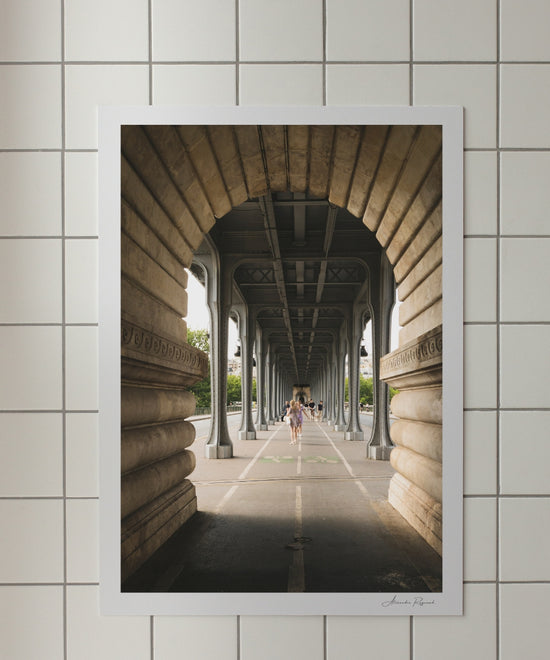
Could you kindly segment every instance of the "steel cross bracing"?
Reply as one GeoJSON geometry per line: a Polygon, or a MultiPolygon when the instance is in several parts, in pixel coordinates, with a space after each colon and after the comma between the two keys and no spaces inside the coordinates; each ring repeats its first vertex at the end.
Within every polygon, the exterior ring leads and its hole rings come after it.
{"type": "Polygon", "coordinates": [[[373,235],[360,220],[325,200],[308,199],[305,195],[287,192],[270,194],[238,206],[220,219],[211,233],[218,250],[231,258],[236,265],[233,272],[234,282],[246,304],[255,309],[258,324],[269,336],[270,347],[279,354],[279,363],[296,382],[308,382],[326,365],[344,320],[350,314],[354,301],[368,278],[369,267],[377,267],[381,248],[373,235]]]}

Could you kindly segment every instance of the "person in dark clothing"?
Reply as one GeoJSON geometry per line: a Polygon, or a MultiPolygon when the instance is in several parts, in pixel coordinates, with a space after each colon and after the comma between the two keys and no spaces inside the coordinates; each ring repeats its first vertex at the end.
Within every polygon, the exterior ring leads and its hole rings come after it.
{"type": "Polygon", "coordinates": [[[317,407],[317,413],[319,423],[321,420],[322,422],[323,414],[323,402],[321,399],[317,407]]]}

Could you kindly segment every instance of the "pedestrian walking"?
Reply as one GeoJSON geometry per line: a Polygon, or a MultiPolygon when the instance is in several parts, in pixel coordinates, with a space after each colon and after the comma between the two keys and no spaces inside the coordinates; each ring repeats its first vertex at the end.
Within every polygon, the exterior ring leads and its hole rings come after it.
{"type": "Polygon", "coordinates": [[[298,420],[297,437],[301,437],[302,435],[303,421],[304,407],[302,403],[298,403],[298,420]]]}
{"type": "Polygon", "coordinates": [[[318,421],[321,422],[323,417],[323,402],[321,399],[317,407],[318,421]]]}
{"type": "Polygon", "coordinates": [[[290,401],[290,408],[287,416],[290,420],[289,424],[290,432],[290,444],[296,444],[297,440],[297,436],[299,423],[299,407],[296,401],[290,401]]]}
{"type": "Polygon", "coordinates": [[[309,406],[310,412],[309,410],[311,418],[314,419],[315,417],[315,402],[310,398],[308,406],[309,406]]]}

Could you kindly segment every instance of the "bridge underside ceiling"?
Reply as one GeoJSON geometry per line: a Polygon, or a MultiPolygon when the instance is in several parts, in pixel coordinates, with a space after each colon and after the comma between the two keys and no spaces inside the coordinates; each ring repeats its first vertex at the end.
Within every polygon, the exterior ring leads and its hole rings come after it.
{"type": "Polygon", "coordinates": [[[246,303],[255,309],[260,326],[269,336],[270,346],[278,351],[282,357],[282,364],[294,382],[307,382],[314,370],[320,368],[340,329],[344,316],[368,281],[369,264],[376,265],[382,248],[372,233],[357,218],[323,200],[287,192],[269,194],[247,202],[231,211],[217,222],[209,234],[221,254],[239,260],[234,272],[235,284],[246,303]]]}

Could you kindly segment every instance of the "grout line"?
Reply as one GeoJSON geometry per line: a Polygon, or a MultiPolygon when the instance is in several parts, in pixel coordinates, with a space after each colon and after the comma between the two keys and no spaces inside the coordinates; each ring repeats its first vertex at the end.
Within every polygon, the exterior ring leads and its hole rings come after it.
{"type": "Polygon", "coordinates": [[[64,237],[63,235],[42,235],[44,236],[36,235],[9,235],[5,236],[0,236],[0,239],[5,240],[98,240],[98,236],[68,236],[64,237]]]}
{"type": "Polygon", "coordinates": [[[235,660],[240,660],[241,658],[241,616],[237,614],[237,659],[235,660]]]}
{"type": "Polygon", "coordinates": [[[409,63],[408,61],[409,69],[409,105],[414,106],[413,98],[414,74],[413,58],[414,52],[414,31],[413,27],[414,7],[414,0],[409,0],[409,63]]]}
{"type": "Polygon", "coordinates": [[[497,405],[496,426],[496,514],[495,565],[496,569],[495,574],[496,579],[495,588],[495,618],[496,622],[495,639],[496,660],[501,657],[500,642],[500,631],[501,627],[500,612],[500,589],[498,583],[500,579],[500,505],[501,497],[500,456],[500,433],[501,397],[500,378],[501,352],[500,335],[501,313],[501,234],[502,230],[501,221],[501,156],[500,152],[501,142],[501,127],[500,98],[501,93],[500,82],[501,69],[500,60],[501,51],[500,32],[501,6],[500,0],[496,0],[496,39],[497,55],[496,88],[496,143],[497,149],[496,176],[497,188],[496,192],[497,198],[496,216],[497,224],[496,263],[496,317],[497,321],[496,354],[497,371],[496,394],[497,405]]]}
{"type": "Polygon", "coordinates": [[[235,64],[235,102],[238,107],[240,104],[240,13],[239,0],[235,0],[235,50],[236,48],[235,57],[236,55],[235,64]]]}
{"type": "Polygon", "coordinates": [[[148,66],[149,82],[149,105],[153,105],[153,67],[152,42],[153,38],[152,31],[152,0],[148,0],[148,60],[149,68],[148,66]]]}
{"type": "Polygon", "coordinates": [[[328,617],[327,615],[323,615],[323,645],[324,651],[323,660],[328,660],[328,617]]]}
{"type": "MultiPolygon", "coordinates": [[[[234,65],[239,62],[238,58],[234,59],[210,60],[156,60],[151,57],[147,59],[125,60],[63,60],[25,61],[0,61],[0,66],[6,67],[51,66],[65,65],[74,66],[150,66],[164,65],[169,66],[205,66],[234,65]]],[[[411,64],[422,66],[486,66],[490,65],[523,66],[550,66],[550,60],[493,60],[489,59],[481,60],[415,60],[411,55],[410,59],[382,60],[373,59],[357,60],[326,60],[327,65],[355,66],[359,65],[380,66],[411,64]]],[[[309,64],[324,64],[322,59],[313,58],[298,60],[246,60],[241,63],[248,65],[309,64]]]]}
{"type": "Polygon", "coordinates": [[[66,144],[66,65],[65,58],[66,54],[65,29],[65,0],[61,0],[61,137],[61,231],[62,235],[61,244],[62,248],[61,279],[61,301],[62,309],[61,313],[62,327],[61,383],[62,393],[62,468],[63,510],[63,645],[64,660],[68,659],[68,598],[67,585],[68,577],[67,554],[68,545],[67,532],[67,434],[66,391],[66,330],[64,326],[66,319],[66,288],[65,284],[66,274],[66,245],[65,241],[66,233],[66,206],[65,202],[66,184],[65,152],[66,144]]]}
{"type": "Polygon", "coordinates": [[[150,615],[150,646],[151,660],[154,660],[155,656],[155,646],[154,648],[155,639],[154,616],[150,615]]]}
{"type": "Polygon", "coordinates": [[[413,616],[409,616],[409,656],[410,660],[414,660],[414,620],[413,616]]]}
{"type": "Polygon", "coordinates": [[[323,57],[322,80],[322,105],[327,106],[327,9],[326,0],[323,0],[322,5],[322,41],[323,39],[322,47],[323,57]]]}

